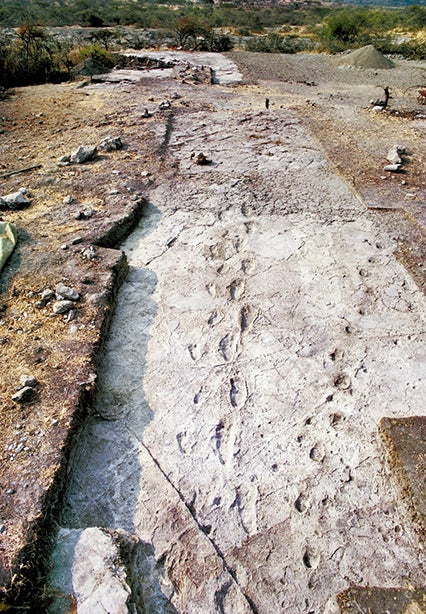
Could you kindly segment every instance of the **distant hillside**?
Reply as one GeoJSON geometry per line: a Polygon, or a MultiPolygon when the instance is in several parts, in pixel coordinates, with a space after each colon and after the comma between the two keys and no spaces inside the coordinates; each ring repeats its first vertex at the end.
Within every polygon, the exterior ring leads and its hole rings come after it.
{"type": "Polygon", "coordinates": [[[426,6],[426,0],[360,0],[334,0],[333,4],[340,5],[348,5],[367,6],[390,7],[401,7],[414,5],[419,6],[426,6]]]}

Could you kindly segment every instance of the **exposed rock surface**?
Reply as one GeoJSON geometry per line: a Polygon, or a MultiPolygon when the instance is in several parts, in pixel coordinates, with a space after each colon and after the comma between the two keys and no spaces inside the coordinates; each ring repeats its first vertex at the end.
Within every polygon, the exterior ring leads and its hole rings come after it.
{"type": "Polygon", "coordinates": [[[55,569],[56,575],[52,576],[51,585],[55,595],[49,609],[50,614],[63,614],[74,606],[80,614],[92,614],[96,612],[107,612],[111,614],[128,614],[127,602],[131,591],[126,581],[126,572],[124,566],[120,560],[119,548],[110,535],[98,528],[89,528],[83,531],[62,529],[59,533],[53,559],[56,565],[55,569]]]}
{"type": "MultiPolygon", "coordinates": [[[[22,582],[23,565],[32,561],[33,579],[46,578],[45,540],[58,520],[85,544],[78,562],[72,554],[62,594],[71,609],[83,605],[82,595],[96,592],[96,573],[70,584],[71,568],[98,559],[101,578],[110,578],[111,557],[95,555],[101,537],[103,554],[111,551],[120,581],[119,593],[130,612],[337,612],[337,595],[353,586],[390,588],[421,604],[424,582],[424,553],[417,521],[424,497],[419,474],[425,438],[415,439],[423,428],[401,427],[401,421],[421,412],[424,395],[424,321],[422,226],[424,135],[421,124],[370,113],[364,105],[382,79],[371,70],[368,85],[364,71],[331,70],[331,60],[320,57],[251,55],[249,62],[274,67],[271,78],[285,72],[284,82],[226,88],[209,86],[209,68],[177,66],[171,81],[131,83],[87,85],[83,92],[71,84],[23,89],[7,106],[10,119],[1,163],[12,171],[19,137],[27,130],[35,151],[21,151],[44,166],[29,175],[33,207],[7,214],[18,223],[23,243],[3,271],[8,290],[0,302],[1,350],[9,365],[0,384],[2,488],[0,496],[1,588],[13,577],[22,582]],[[98,382],[94,357],[125,265],[120,254],[99,246],[116,245],[136,223],[146,196],[150,203],[138,232],[123,246],[132,263],[98,382]],[[55,151],[71,151],[77,142],[101,142],[107,133],[122,134],[127,149],[99,158],[95,165],[55,165],[55,151]],[[403,181],[392,175],[380,178],[384,152],[400,141],[413,153],[403,181]],[[53,318],[52,305],[58,280],[79,293],[78,308],[53,318]],[[23,372],[37,377],[40,396],[26,406],[10,401],[23,372]],[[419,492],[407,508],[393,477],[397,465],[404,491],[419,492]],[[86,416],[95,385],[99,396],[81,433],[74,432],[86,416]],[[379,419],[393,421],[383,444],[376,431],[379,419]],[[157,112],[160,101],[172,99],[174,112],[157,112]],[[57,499],[65,482],[70,486],[61,511],[57,499]],[[79,444],[67,469],[70,436],[79,444]],[[193,164],[200,150],[212,162],[208,166],[193,164]],[[88,219],[75,215],[88,209],[95,213],[88,219]],[[27,109],[43,110],[43,122],[27,109]],[[404,451],[416,449],[415,463],[404,451]],[[393,449],[388,468],[384,451],[393,449]],[[140,121],[144,107],[153,114],[140,121]],[[417,287],[401,262],[416,276],[417,287]]],[[[406,70],[387,71],[391,87],[409,87],[406,70]]],[[[109,609],[109,579],[95,595],[109,609]]],[[[43,611],[33,590],[24,606],[31,611],[43,611]]],[[[17,191],[20,183],[10,177],[5,191],[17,191]]]]}
{"type": "Polygon", "coordinates": [[[220,99],[221,107],[207,122],[204,112],[178,118],[168,148],[169,161],[179,169],[149,193],[151,205],[141,227],[124,245],[132,269],[123,290],[102,367],[94,413],[81,433],[60,523],[71,528],[98,526],[124,530],[152,548],[155,560],[163,566],[159,583],[165,600],[179,612],[337,612],[336,595],[351,584],[421,585],[423,581],[423,550],[389,483],[377,427],[379,419],[390,412],[395,418],[422,412],[426,384],[418,361],[423,343],[424,297],[392,254],[393,242],[376,226],[374,217],[328,166],[319,146],[294,112],[237,111],[232,101],[220,99]],[[208,142],[214,163],[208,166],[195,166],[190,156],[208,142]]]}

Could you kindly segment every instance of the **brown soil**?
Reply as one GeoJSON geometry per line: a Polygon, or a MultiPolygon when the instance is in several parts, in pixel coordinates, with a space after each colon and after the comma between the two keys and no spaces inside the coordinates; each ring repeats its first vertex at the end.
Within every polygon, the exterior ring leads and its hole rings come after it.
{"type": "Polygon", "coordinates": [[[95,386],[97,354],[106,331],[115,296],[126,270],[126,261],[120,251],[112,250],[138,221],[144,207],[143,190],[150,180],[140,175],[145,167],[139,152],[149,156],[151,171],[159,161],[152,151],[159,142],[148,129],[137,136],[131,127],[135,118],[123,102],[130,103],[129,95],[121,89],[110,92],[107,99],[94,89],[88,94],[74,84],[20,89],[6,102],[2,103],[3,126],[1,167],[3,173],[34,165],[41,165],[39,169],[5,178],[1,184],[1,193],[8,194],[25,185],[30,189],[32,206],[24,211],[2,213],[3,219],[15,223],[18,229],[18,247],[1,273],[1,302],[0,331],[2,374],[0,386],[1,425],[0,458],[1,493],[0,502],[0,522],[3,526],[0,555],[1,583],[4,588],[9,585],[12,574],[18,574],[14,591],[19,590],[21,566],[31,564],[32,554],[21,549],[27,542],[31,550],[40,535],[44,537],[42,509],[52,508],[58,496],[59,466],[64,467],[72,436],[85,414],[95,386]],[[124,150],[101,155],[93,162],[61,168],[55,163],[59,157],[74,150],[81,144],[98,144],[110,131],[119,132],[125,144],[124,150]],[[80,292],[76,321],[68,322],[66,316],[53,316],[51,303],[40,309],[35,306],[46,287],[53,289],[61,281],[80,292]],[[32,374],[38,379],[37,396],[33,403],[20,405],[11,399],[23,374],[32,374]],[[80,209],[91,209],[94,215],[88,220],[74,219],[80,209]],[[64,206],[63,198],[70,193],[75,200],[64,206]]]}

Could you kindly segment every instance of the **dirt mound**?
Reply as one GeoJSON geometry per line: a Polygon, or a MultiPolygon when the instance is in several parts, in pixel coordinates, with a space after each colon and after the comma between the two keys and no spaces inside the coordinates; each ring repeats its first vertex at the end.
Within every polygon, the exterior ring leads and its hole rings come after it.
{"type": "Polygon", "coordinates": [[[372,45],[368,45],[366,46],[344,55],[338,58],[337,63],[340,66],[347,66],[365,69],[386,69],[394,67],[394,63],[372,45]]]}

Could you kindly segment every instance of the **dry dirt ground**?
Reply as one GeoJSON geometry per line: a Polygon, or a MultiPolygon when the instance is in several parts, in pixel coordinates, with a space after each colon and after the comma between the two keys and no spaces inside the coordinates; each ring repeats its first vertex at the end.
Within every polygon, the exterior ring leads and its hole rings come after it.
{"type": "MultiPolygon", "coordinates": [[[[18,90],[2,104],[1,174],[35,165],[40,168],[1,179],[1,196],[26,186],[33,202],[27,210],[1,214],[18,226],[19,246],[1,274],[1,442],[0,546],[2,583],[9,600],[34,607],[49,568],[50,539],[59,523],[64,543],[94,526],[120,532],[121,557],[138,560],[123,573],[124,599],[117,609],[85,603],[91,611],[266,612],[336,612],[338,592],[343,611],[368,611],[375,598],[377,608],[421,612],[424,605],[424,422],[414,417],[424,414],[424,350],[425,120],[415,95],[425,79],[425,65],[402,62],[390,71],[340,69],[326,56],[270,56],[240,53],[227,54],[238,66],[244,81],[222,85],[176,71],[163,79],[146,74],[136,82],[49,85],[18,90]],[[75,321],[52,314],[52,304],[37,309],[40,293],[62,281],[80,292],[75,321]],[[83,165],[57,166],[58,158],[84,144],[97,144],[108,135],[120,135],[125,147],[83,165]],[[141,225],[123,246],[131,265],[97,384],[99,352],[127,263],[117,247],[142,216],[141,225]],[[25,373],[38,378],[37,395],[30,404],[17,405],[11,398],[25,373]],[[387,151],[397,143],[406,148],[404,173],[384,173],[387,151]],[[391,88],[390,113],[371,112],[369,100],[381,97],[384,84],[391,88]],[[136,588],[136,569],[151,579],[136,588]],[[201,151],[212,161],[207,165],[194,164],[201,151]],[[372,596],[356,586],[384,589],[372,596]],[[376,434],[379,422],[385,446],[376,434]],[[145,550],[128,546],[136,540],[145,550]]],[[[53,579],[44,593],[60,593],[50,611],[85,610],[78,589],[53,579]]]]}

